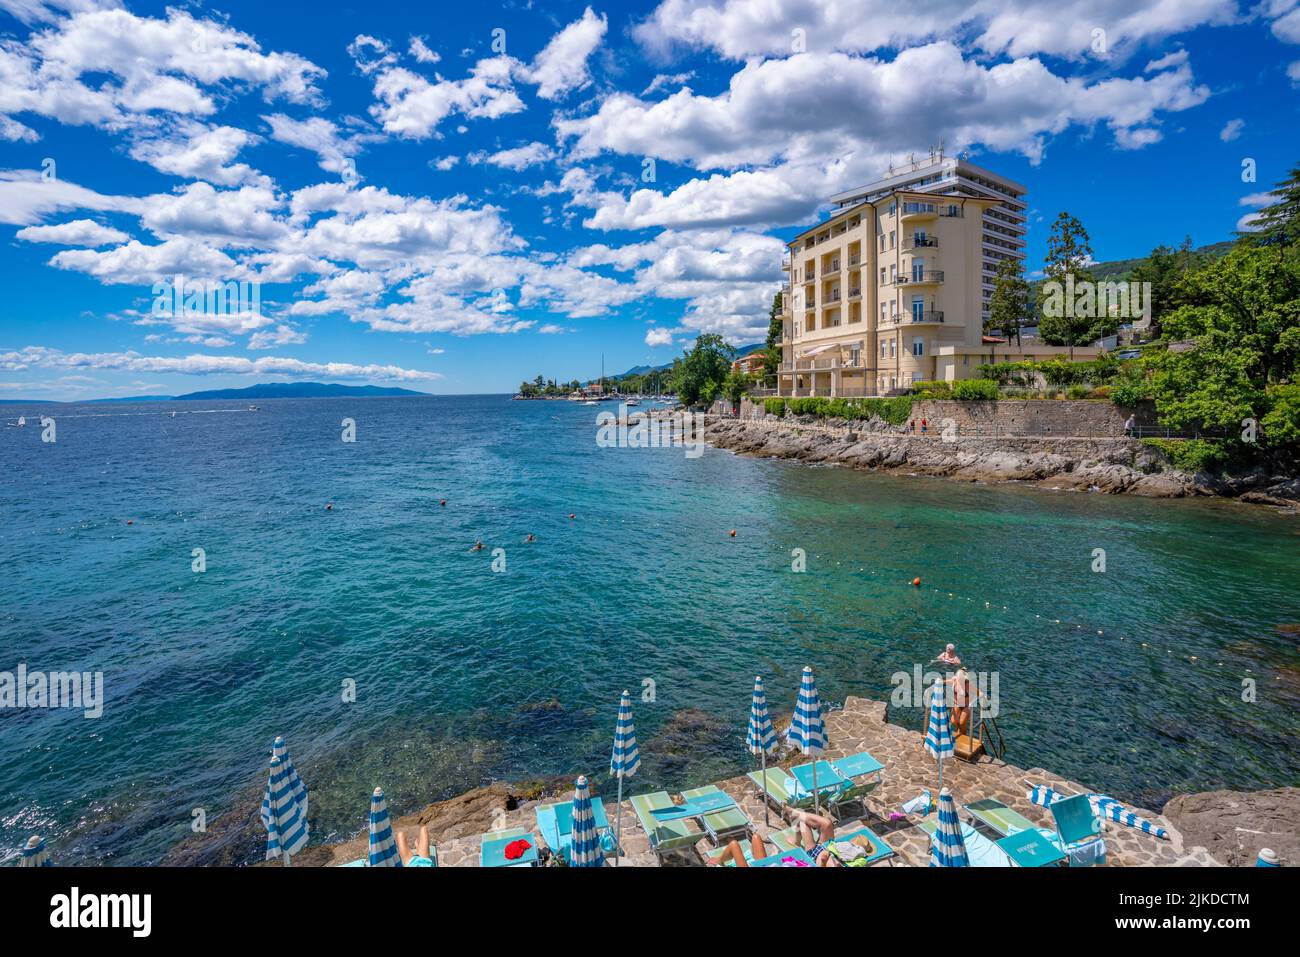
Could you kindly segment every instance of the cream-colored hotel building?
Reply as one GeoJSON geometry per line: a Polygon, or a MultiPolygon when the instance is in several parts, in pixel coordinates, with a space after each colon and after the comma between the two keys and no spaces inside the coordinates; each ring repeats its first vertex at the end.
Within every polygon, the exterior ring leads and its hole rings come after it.
{"type": "MultiPolygon", "coordinates": [[[[776,384],[779,396],[884,396],[907,389],[917,382],[975,377],[979,364],[1054,356],[1061,348],[1026,342],[1019,346],[983,335],[983,324],[998,262],[1007,257],[1024,258],[1025,187],[962,159],[945,157],[940,153],[892,172],[888,178],[830,198],[837,207],[829,219],[797,236],[788,244],[781,361],[776,384]]],[[[1074,349],[1076,359],[1095,357],[1095,350],[1074,349]]]]}

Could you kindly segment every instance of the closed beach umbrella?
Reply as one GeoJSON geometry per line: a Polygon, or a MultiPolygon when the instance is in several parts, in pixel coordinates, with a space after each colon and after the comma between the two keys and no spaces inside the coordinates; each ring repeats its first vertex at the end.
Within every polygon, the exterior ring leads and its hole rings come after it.
{"type": "Polygon", "coordinates": [[[629,692],[625,690],[622,695],[618,713],[609,774],[616,777],[618,782],[618,793],[616,807],[615,866],[618,866],[621,849],[621,798],[624,778],[632,776],[639,769],[640,763],[629,692]]]}
{"type": "MultiPolygon", "coordinates": [[[[287,750],[287,746],[282,736],[277,736],[273,743],[272,755],[280,759],[288,784],[291,793],[299,805],[302,818],[306,822],[308,807],[308,793],[295,768],[287,750]]],[[[261,818],[264,826],[269,827],[269,809],[265,798],[261,810],[261,818]]]]}
{"type": "Polygon", "coordinates": [[[49,867],[53,865],[48,852],[44,839],[38,835],[33,835],[21,850],[19,866],[24,867],[49,867]]]}
{"type": "Polygon", "coordinates": [[[954,747],[943,683],[937,679],[930,692],[930,705],[924,747],[938,762],[939,781],[938,786],[942,791],[942,766],[945,756],[952,754],[954,747]]]}
{"type": "MultiPolygon", "coordinates": [[[[1164,840],[1169,840],[1166,829],[1130,811],[1116,799],[1108,795],[1096,794],[1087,794],[1088,798],[1094,812],[1100,817],[1112,820],[1164,840]]],[[[1034,785],[1027,791],[1027,798],[1032,803],[1046,808],[1066,797],[1047,785],[1034,785]]]]}
{"type": "Polygon", "coordinates": [[[372,867],[402,867],[401,860],[394,839],[388,810],[382,788],[376,787],[371,798],[368,829],[369,833],[368,865],[372,867]]]}
{"type": "Polygon", "coordinates": [[[1144,832],[1160,839],[1169,840],[1166,829],[1132,812],[1115,799],[1107,795],[1090,794],[1089,799],[1098,815],[1144,832]]]}
{"type": "Polygon", "coordinates": [[[308,825],[300,804],[295,796],[282,760],[274,754],[271,759],[267,786],[264,793],[263,808],[263,820],[268,832],[266,859],[271,860],[282,856],[284,866],[290,866],[292,854],[297,853],[308,841],[308,825]]]}
{"type": "Polygon", "coordinates": [[[1044,807],[1050,807],[1051,804],[1055,803],[1064,797],[1048,785],[1035,785],[1030,788],[1026,796],[1031,803],[1044,807]]]}
{"type": "Polygon", "coordinates": [[[805,665],[795,710],[787,736],[788,743],[800,749],[805,755],[812,755],[814,760],[812,774],[815,809],[820,813],[816,773],[816,757],[823,753],[825,745],[825,727],[812,668],[805,665]]]}
{"type": "Polygon", "coordinates": [[[941,789],[938,802],[938,826],[931,841],[930,867],[966,867],[970,865],[954,800],[948,789],[941,789]]]}
{"type": "MultiPolygon", "coordinates": [[[[750,753],[760,755],[764,785],[766,788],[766,754],[775,750],[776,744],[776,736],[770,718],[763,682],[761,676],[755,676],[751,710],[746,738],[746,746],[750,753]]],[[[764,799],[765,825],[768,825],[768,802],[764,799]]]]}
{"type": "Polygon", "coordinates": [[[572,828],[571,865],[577,867],[596,867],[604,865],[604,858],[595,824],[587,778],[580,775],[576,783],[573,805],[572,828]]]}

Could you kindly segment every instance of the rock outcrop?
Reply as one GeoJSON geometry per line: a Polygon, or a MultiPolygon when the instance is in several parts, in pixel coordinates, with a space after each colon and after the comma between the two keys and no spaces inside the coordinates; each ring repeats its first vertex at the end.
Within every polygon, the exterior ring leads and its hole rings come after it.
{"type": "Polygon", "coordinates": [[[1163,813],[1182,833],[1186,843],[1203,846],[1218,860],[1229,866],[1252,866],[1260,848],[1268,847],[1275,851],[1286,865],[1293,866],[1300,860],[1300,788],[1280,788],[1252,792],[1212,791],[1174,797],[1165,806],[1163,813]]]}
{"type": "Polygon", "coordinates": [[[1118,438],[956,437],[949,441],[938,435],[903,434],[876,418],[865,422],[810,421],[772,416],[762,419],[723,418],[709,422],[705,438],[714,446],[747,455],[797,459],[811,463],[834,464],[869,470],[897,471],[976,482],[1025,482],[1058,489],[1071,489],[1166,498],[1199,495],[1239,497],[1242,501],[1291,508],[1300,505],[1300,478],[1255,473],[1228,478],[1181,472],[1174,468],[1162,452],[1133,439],[1118,438]]]}

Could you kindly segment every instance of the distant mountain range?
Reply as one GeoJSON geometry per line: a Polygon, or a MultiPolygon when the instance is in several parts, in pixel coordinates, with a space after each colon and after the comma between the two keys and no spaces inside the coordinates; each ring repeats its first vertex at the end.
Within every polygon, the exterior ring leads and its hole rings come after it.
{"type": "MultiPolygon", "coordinates": [[[[423,396],[429,394],[406,389],[368,385],[352,386],[334,383],[303,382],[299,383],[263,383],[243,388],[200,391],[176,396],[164,395],[149,395],[81,400],[76,401],[88,403],[128,403],[200,400],[242,400],[284,398],[375,397],[423,396]]],[[[22,404],[51,403],[52,400],[0,399],[0,404],[22,404]]]]}

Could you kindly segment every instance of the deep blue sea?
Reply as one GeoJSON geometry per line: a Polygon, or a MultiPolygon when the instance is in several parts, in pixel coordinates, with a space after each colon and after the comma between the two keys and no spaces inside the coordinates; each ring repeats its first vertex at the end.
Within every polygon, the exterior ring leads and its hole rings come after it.
{"type": "MultiPolygon", "coordinates": [[[[1001,724],[1011,763],[1049,768],[1151,807],[1177,792],[1300,784],[1300,697],[1300,518],[1223,501],[1163,501],[870,474],[708,452],[692,460],[679,449],[599,449],[592,406],[486,397],[261,401],[257,413],[234,401],[0,407],[0,420],[28,416],[28,428],[0,428],[0,670],[104,672],[103,717],[66,710],[0,709],[0,860],[40,831],[60,863],[155,863],[190,833],[192,813],[248,815],[260,795],[271,738],[282,733],[311,792],[312,842],[355,835],[364,825],[370,789],[381,784],[398,814],[489,781],[587,773],[600,793],[612,792],[607,770],[619,692],[631,688],[644,764],[634,788],[691,786],[749,769],[742,739],[754,674],[763,674],[774,710],[792,708],[802,665],[813,665],[823,702],[890,693],[890,678],[955,642],[971,667],[999,673],[1001,724]],[[56,416],[57,443],[41,443],[40,414],[56,416]],[[356,443],[341,442],[342,418],[356,420],[356,443]],[[790,570],[794,548],[806,550],[807,572],[790,570]],[[1106,572],[1092,572],[1094,548],[1106,549],[1106,572]],[[192,571],[193,549],[206,551],[206,572],[192,571]],[[1241,700],[1246,679],[1257,682],[1257,701],[1241,700]],[[655,701],[639,701],[646,678],[654,681],[655,701]],[[492,570],[496,547],[505,548],[505,571],[492,570]]],[[[895,709],[891,719],[919,728],[920,709],[895,709]]]]}

